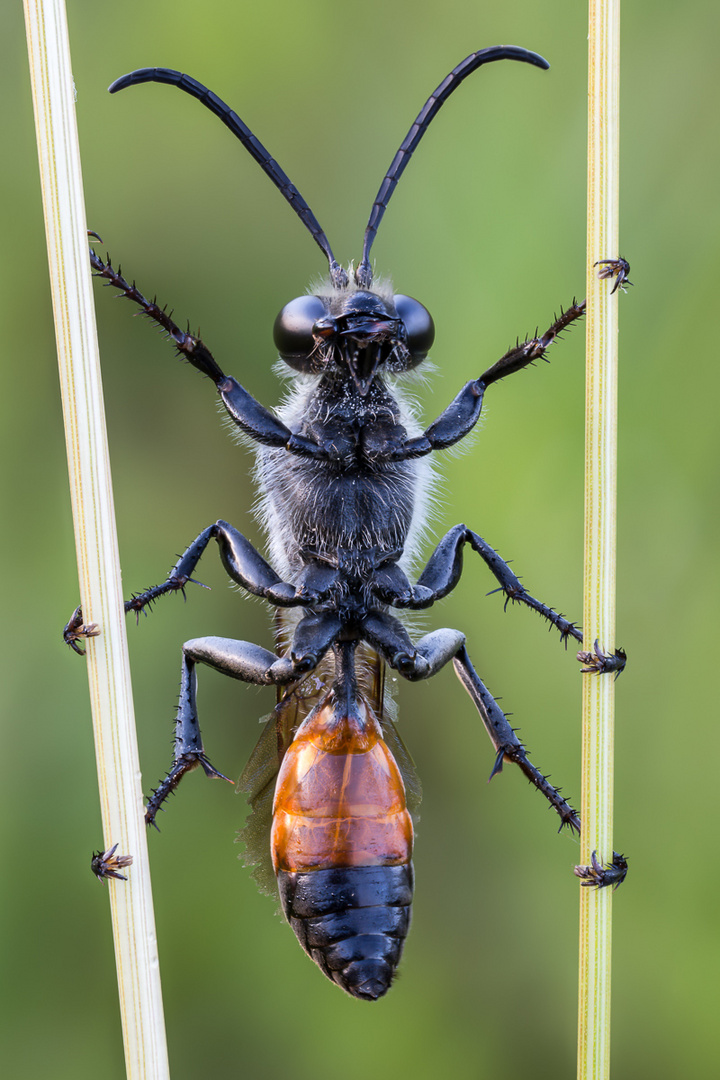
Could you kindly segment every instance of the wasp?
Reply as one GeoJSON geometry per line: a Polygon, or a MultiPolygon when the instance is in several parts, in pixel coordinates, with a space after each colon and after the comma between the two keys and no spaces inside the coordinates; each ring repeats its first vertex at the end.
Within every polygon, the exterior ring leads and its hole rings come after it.
{"type": "MultiPolygon", "coordinates": [[[[459,584],[466,547],[483,559],[508,602],[526,605],[557,630],[562,641],[583,639],[577,626],[529,593],[508,565],[479,534],[459,523],[442,538],[414,583],[411,579],[432,482],[431,455],[459,443],[476,427],[487,388],[543,358],[549,345],[585,311],[575,302],[540,336],[519,343],[462,390],[429,426],[421,424],[403,383],[426,359],[435,339],[433,319],[424,305],[375,277],[369,256],[378,228],[403,171],[440,108],[470,74],[488,63],[507,59],[548,69],[541,55],[510,45],[476,51],[451,71],[426,102],[396,154],[373,203],[358,264],[345,269],[336,260],[323,230],[299,191],[243,121],[220,98],[190,76],[165,68],[139,69],[114,82],[111,93],[146,82],[167,83],[197,99],[230,129],[288,201],[328,260],[329,274],[325,285],[284,305],[274,325],[274,343],[293,380],[288,398],[272,412],[223,371],[203,341],[178,327],[166,312],[91,251],[94,272],[136,304],[165,331],[180,355],[212,382],[241,437],[254,448],[262,518],[270,544],[268,560],[234,527],[221,519],[205,528],[182,554],[162,584],[133,596],[124,607],[139,614],[163,595],[184,590],[211,540],[232,582],[275,608],[276,651],[242,640],[206,636],[184,642],[172,767],[148,801],[146,819],[150,824],[187,772],[200,766],[209,777],[222,777],[205,753],[196,706],[197,667],[202,664],[242,682],[277,687],[278,703],[242,778],[254,811],[243,836],[260,865],[256,877],[276,879],[283,910],[304,949],[328,977],[357,998],[375,1000],[389,990],[410,924],[413,883],[413,808],[418,789],[410,758],[392,724],[393,704],[384,679],[386,667],[413,683],[433,676],[451,662],[495,747],[494,776],[506,762],[515,763],[571,830],[580,830],[577,813],[530,760],[521,741],[474,668],[460,629],[438,628],[413,641],[401,614],[429,608],[459,584]]],[[[79,608],[65,630],[66,640],[79,652],[78,638],[91,634],[79,608]]]]}

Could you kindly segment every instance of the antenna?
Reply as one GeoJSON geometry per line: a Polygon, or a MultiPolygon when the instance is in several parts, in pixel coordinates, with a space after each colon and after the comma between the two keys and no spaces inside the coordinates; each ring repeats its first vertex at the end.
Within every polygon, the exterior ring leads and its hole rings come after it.
{"type": "Polygon", "coordinates": [[[282,194],[302,221],[328,259],[331,278],[335,287],[342,288],[347,285],[347,274],[335,259],[326,236],[305,200],[278,164],[252,132],[229,106],[199,82],[187,75],[171,69],[159,68],[147,68],[136,70],[115,80],[109,88],[111,94],[130,86],[147,82],[164,83],[175,86],[197,99],[220,119],[241,142],[282,194]]]}
{"type": "Polygon", "coordinates": [[[482,65],[499,60],[508,59],[532,64],[546,70],[551,65],[541,56],[517,46],[498,46],[481,50],[470,55],[451,71],[426,102],[401,145],[381,185],[372,208],[364,236],[362,259],[355,273],[356,281],[361,288],[368,288],[372,282],[373,275],[369,260],[369,254],[383,216],[393,192],[412,155],[433,119],[443,104],[465,78],[482,65]]]}

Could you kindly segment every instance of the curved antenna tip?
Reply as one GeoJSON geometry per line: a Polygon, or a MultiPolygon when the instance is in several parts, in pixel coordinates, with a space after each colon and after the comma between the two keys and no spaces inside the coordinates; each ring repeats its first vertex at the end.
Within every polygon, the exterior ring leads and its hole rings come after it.
{"type": "Polygon", "coordinates": [[[488,61],[503,59],[509,59],[532,64],[544,70],[548,70],[551,65],[543,56],[537,53],[519,46],[508,45],[481,50],[473,55],[478,57],[484,54],[488,61]]]}
{"type": "Polygon", "coordinates": [[[549,70],[551,66],[549,62],[543,57],[539,54],[531,53],[530,55],[534,57],[534,63],[540,68],[544,70],[549,70]]]}
{"type": "Polygon", "coordinates": [[[436,114],[449,97],[469,75],[483,65],[500,60],[512,60],[530,64],[544,70],[549,69],[550,63],[539,54],[518,46],[510,45],[500,45],[480,50],[467,57],[453,69],[428,99],[405,137],[384,178],[372,207],[364,237],[361,262],[355,276],[372,279],[369,256],[379,226],[391,197],[404,170],[436,114]]]}
{"type": "Polygon", "coordinates": [[[130,85],[132,81],[132,77],[133,73],[129,73],[114,80],[108,88],[108,93],[113,94],[130,85]]]}
{"type": "Polygon", "coordinates": [[[278,189],[303,223],[328,260],[331,277],[336,288],[344,288],[347,283],[347,276],[335,259],[326,236],[308,205],[279,165],[253,133],[225,102],[203,85],[188,75],[170,68],[141,68],[122,76],[109,85],[109,92],[114,93],[129,86],[142,83],[153,82],[174,86],[193,97],[212,112],[231,131],[278,189]]]}

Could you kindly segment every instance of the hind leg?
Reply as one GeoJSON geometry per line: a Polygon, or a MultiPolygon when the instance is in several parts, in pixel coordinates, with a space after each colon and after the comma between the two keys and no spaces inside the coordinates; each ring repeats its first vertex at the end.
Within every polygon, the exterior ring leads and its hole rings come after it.
{"type": "Polygon", "coordinates": [[[181,673],[181,685],[175,725],[173,763],[165,778],[153,792],[146,809],[146,824],[155,824],[155,817],[168,795],[176,789],[185,774],[201,766],[208,777],[228,779],[211,764],[205,753],[197,712],[196,695],[197,681],[196,664],[203,664],[240,681],[257,685],[284,685],[294,681],[315,667],[337,636],[339,621],[335,615],[318,616],[307,614],[299,623],[295,633],[291,656],[281,657],[253,643],[232,639],[212,637],[194,639],[184,643],[181,673]]]}

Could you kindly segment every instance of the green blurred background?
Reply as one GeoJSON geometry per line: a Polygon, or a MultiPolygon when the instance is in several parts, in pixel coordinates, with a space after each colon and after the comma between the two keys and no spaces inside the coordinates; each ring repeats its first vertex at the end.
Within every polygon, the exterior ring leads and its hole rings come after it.
{"type": "MultiPolygon", "coordinates": [[[[392,155],[428,93],[470,51],[503,41],[547,55],[551,72],[500,64],[475,75],[443,110],[400,185],[373,250],[378,269],[429,306],[437,322],[436,379],[424,392],[425,415],[434,415],[463,384],[585,288],[586,11],[583,4],[513,0],[504,5],[368,0],[361,5],[270,0],[262,4],[70,0],[69,13],[89,223],[131,277],[201,331],[223,366],[268,405],[278,399],[270,328],[279,307],[324,270],[320,252],[267,179],[214,118],[169,87],[140,87],[114,99],[104,91],[113,78],[136,67],[162,65],[188,70],[231,103],[276,156],[312,205],[342,262],[357,256],[370,204],[392,155]]],[[[621,248],[637,286],[621,298],[621,352],[618,636],[632,660],[618,686],[616,845],[631,858],[631,877],[614,902],[613,1078],[717,1077],[718,933],[716,633],[719,434],[714,336],[718,275],[718,6],[643,2],[623,9],[621,248]]],[[[322,978],[240,864],[233,840],[246,812],[242,796],[194,775],[150,839],[172,1075],[325,1078],[572,1076],[575,1052],[578,848],[513,769],[486,786],[493,754],[463,691],[450,671],[421,687],[401,687],[402,730],[424,782],[414,923],[397,985],[374,1007],[348,999],[322,978]]],[[[85,665],[61,645],[60,628],[77,601],[77,583],[21,5],[5,4],[0,12],[3,244],[2,538],[4,771],[2,790],[2,1058],[8,1078],[124,1076],[107,893],[89,874],[89,852],[101,842],[85,665]]],[[[125,592],[160,581],[176,553],[208,523],[224,516],[257,540],[249,456],[227,438],[208,385],[175,358],[151,327],[96,288],[125,592]]],[[[464,519],[507,556],[535,594],[580,618],[583,485],[583,331],[576,330],[553,352],[551,361],[491,391],[483,431],[469,452],[447,457],[434,534],[464,519]]],[[[580,679],[575,661],[529,612],[503,609],[484,567],[469,557],[463,584],[428,620],[465,629],[476,664],[519,726],[537,762],[578,799],[580,679]]],[[[180,642],[207,633],[271,642],[267,610],[232,593],[212,553],[199,574],[214,590],[167,601],[129,634],[145,791],[168,765],[180,642]]],[[[273,696],[205,673],[200,694],[206,742],[217,767],[239,776],[273,696]]]]}

